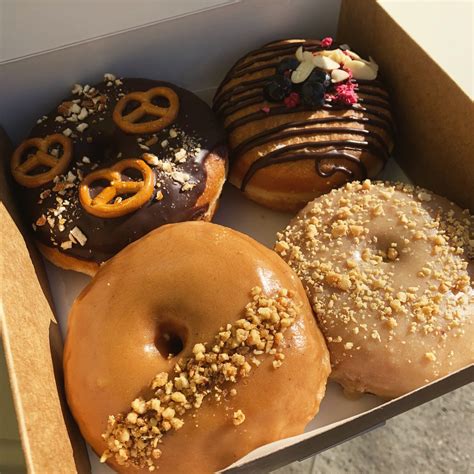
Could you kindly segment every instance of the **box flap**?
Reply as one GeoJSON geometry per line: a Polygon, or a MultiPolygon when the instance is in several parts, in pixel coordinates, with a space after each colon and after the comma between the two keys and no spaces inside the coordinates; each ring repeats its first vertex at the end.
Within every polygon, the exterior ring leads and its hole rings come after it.
{"type": "MultiPolygon", "coordinates": [[[[398,131],[395,156],[404,171],[417,184],[449,198],[463,207],[474,211],[474,194],[472,190],[474,179],[474,135],[472,131],[474,108],[472,100],[459,84],[431,58],[437,56],[417,43],[404,28],[404,20],[417,11],[410,11],[412,3],[404,3],[405,16],[399,13],[393,18],[383,6],[391,2],[377,2],[373,0],[362,0],[355,2],[344,0],[341,7],[338,34],[339,41],[350,45],[354,50],[373,57],[379,65],[384,80],[389,87],[398,131]]],[[[440,19],[430,13],[417,23],[421,30],[426,22],[435,22],[440,19]]],[[[440,43],[424,41],[425,48],[434,48],[440,43]]],[[[464,42],[472,41],[468,28],[464,42]]],[[[410,21],[410,31],[415,31],[416,25],[410,21]]],[[[438,37],[438,41],[446,40],[438,37]]]]}
{"type": "Polygon", "coordinates": [[[35,248],[26,243],[19,229],[20,221],[11,200],[5,170],[11,152],[10,141],[0,128],[0,220],[2,227],[0,252],[1,272],[0,318],[2,337],[26,463],[30,471],[62,473],[78,471],[82,473],[90,471],[86,450],[77,428],[68,410],[64,394],[62,376],[62,338],[50,304],[48,285],[42,261],[35,248]]]}

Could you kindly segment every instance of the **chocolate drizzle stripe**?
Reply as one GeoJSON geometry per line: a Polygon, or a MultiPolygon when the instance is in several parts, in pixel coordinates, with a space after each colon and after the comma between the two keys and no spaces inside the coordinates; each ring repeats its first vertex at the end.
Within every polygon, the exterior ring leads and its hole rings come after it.
{"type": "Polygon", "coordinates": [[[226,106],[222,108],[218,115],[224,120],[233,114],[249,106],[261,103],[263,104],[264,99],[262,93],[248,95],[245,100],[240,100],[232,102],[230,101],[226,106]]]}
{"type": "Polygon", "coordinates": [[[356,128],[330,127],[309,127],[312,125],[328,123],[347,122],[354,122],[378,127],[384,129],[386,124],[384,122],[367,118],[354,118],[348,121],[346,117],[325,117],[299,121],[289,122],[257,134],[242,142],[233,150],[232,156],[233,160],[246,153],[256,147],[269,143],[294,136],[318,134],[319,133],[345,133],[365,135],[378,141],[381,146],[384,155],[388,158],[389,151],[385,142],[379,134],[371,130],[356,128]]]}
{"type": "MultiPolygon", "coordinates": [[[[301,46],[309,45],[309,47],[316,50],[320,48],[320,42],[315,40],[301,40],[301,41],[265,47],[254,50],[247,54],[237,60],[226,75],[217,89],[213,100],[216,101],[221,92],[223,85],[228,81],[233,79],[233,74],[241,68],[245,67],[250,63],[266,60],[261,58],[255,58],[256,55],[263,54],[270,52],[279,52],[278,55],[285,56],[290,55],[295,53],[297,49],[301,46]],[[238,64],[245,60],[249,60],[242,64],[238,64]]],[[[272,53],[271,58],[276,57],[272,53]]]]}
{"type": "MultiPolygon", "coordinates": [[[[271,61],[277,58],[281,58],[291,56],[293,56],[300,45],[297,46],[283,49],[275,52],[271,54],[267,54],[263,56],[260,56],[237,67],[233,70],[233,74],[230,75],[231,79],[235,79],[249,73],[253,72],[250,67],[253,63],[258,62],[271,61]]],[[[320,51],[320,45],[309,46],[305,45],[305,51],[320,51]]],[[[276,67],[279,62],[273,62],[271,63],[267,63],[267,67],[276,67]]]]}
{"type": "Polygon", "coordinates": [[[343,166],[337,166],[332,168],[329,173],[325,172],[321,169],[321,161],[329,159],[337,159],[346,160],[357,164],[360,170],[360,179],[365,179],[367,176],[367,169],[360,159],[348,153],[343,152],[339,150],[332,150],[325,152],[303,152],[287,155],[288,152],[300,150],[302,148],[312,148],[316,149],[331,146],[339,146],[343,148],[361,150],[370,146],[369,142],[358,142],[347,140],[341,141],[332,141],[289,146],[283,149],[279,149],[262,157],[253,162],[247,171],[242,181],[241,190],[244,191],[250,180],[255,174],[259,170],[269,166],[288,162],[314,159],[317,173],[322,177],[327,177],[331,176],[337,172],[342,172],[353,178],[354,174],[351,170],[343,166]]]}
{"type": "Polygon", "coordinates": [[[258,72],[268,69],[274,69],[278,66],[278,62],[270,62],[258,66],[245,68],[240,73],[236,74],[231,77],[231,80],[237,79],[244,76],[248,74],[252,74],[258,72]]]}
{"type": "MultiPolygon", "coordinates": [[[[274,74],[270,74],[262,78],[255,79],[242,82],[236,86],[222,93],[220,97],[216,99],[213,106],[213,110],[218,113],[222,113],[222,107],[225,100],[231,99],[234,94],[242,94],[254,89],[265,86],[266,81],[274,74]]],[[[380,86],[375,85],[368,88],[359,85],[358,92],[364,95],[368,95],[381,98],[386,98],[386,96],[373,90],[374,87],[382,90],[380,86]]],[[[231,100],[225,107],[230,107],[232,111],[226,115],[237,112],[241,108],[257,103],[257,101],[253,101],[250,103],[243,104],[242,107],[234,107],[240,100],[250,98],[251,94],[247,96],[238,98],[233,101],[231,100]]],[[[389,102],[383,103],[370,99],[366,99],[365,104],[378,106],[385,108],[389,108],[389,102]]],[[[252,93],[252,98],[257,97],[256,92],[254,96],[252,93]]],[[[261,96],[263,101],[263,93],[260,91],[261,96]]],[[[366,81],[362,84],[368,84],[369,81],[366,81]]]]}
{"type": "MultiPolygon", "coordinates": [[[[300,106],[290,109],[285,106],[271,107],[269,112],[259,111],[251,113],[233,121],[225,126],[227,132],[230,133],[236,129],[253,121],[265,119],[270,116],[282,115],[307,111],[314,111],[313,107],[305,106],[300,106]]],[[[353,108],[353,110],[371,114],[387,122],[392,130],[393,125],[388,115],[380,112],[371,108],[363,107],[353,108]]],[[[325,104],[322,108],[326,110],[337,110],[336,106],[325,104]]],[[[347,111],[351,109],[343,109],[347,111]]]]}
{"type": "Polygon", "coordinates": [[[365,105],[371,105],[382,108],[387,109],[390,107],[388,102],[381,101],[372,99],[369,97],[360,97],[359,95],[359,103],[365,105]]]}
{"type": "MultiPolygon", "coordinates": [[[[263,78],[260,78],[256,80],[243,82],[236,87],[225,92],[214,104],[213,108],[215,112],[220,113],[222,108],[223,103],[227,98],[231,98],[235,94],[239,95],[265,85],[266,81],[273,75],[270,75],[263,78]]],[[[384,94],[380,88],[377,89],[364,87],[358,87],[357,91],[358,94],[372,96],[388,100],[383,106],[389,108],[388,95],[384,94]]],[[[257,97],[257,92],[252,93],[247,96],[243,96],[229,102],[225,107],[234,105],[240,101],[252,97],[257,97]]],[[[258,93],[263,101],[263,94],[260,90],[258,93]]]]}
{"type": "Polygon", "coordinates": [[[227,110],[227,109],[231,108],[236,105],[238,105],[242,102],[251,99],[258,98],[259,100],[263,100],[263,95],[261,91],[255,91],[257,92],[252,92],[249,94],[241,96],[237,99],[235,100],[229,100],[225,105],[221,105],[219,108],[215,108],[214,111],[219,115],[225,114],[227,110]]]}
{"type": "Polygon", "coordinates": [[[246,92],[250,90],[259,88],[264,86],[269,76],[265,77],[241,82],[240,84],[222,93],[223,94],[214,101],[213,109],[215,110],[221,106],[222,102],[226,100],[235,94],[240,94],[246,92]]]}
{"type": "Polygon", "coordinates": [[[384,99],[388,102],[389,101],[389,97],[387,93],[382,90],[382,89],[377,87],[373,88],[371,87],[357,86],[355,90],[359,94],[369,95],[371,96],[378,97],[384,99]]]}
{"type": "MultiPolygon", "coordinates": [[[[253,93],[240,97],[236,100],[230,100],[225,106],[221,106],[221,108],[214,111],[222,118],[222,120],[226,120],[229,116],[251,105],[255,105],[261,102],[263,107],[264,97],[262,92],[253,92],[253,93]]],[[[375,100],[370,99],[370,97],[360,97],[360,102],[366,105],[374,105],[383,108],[390,109],[390,104],[387,102],[383,102],[375,100]]],[[[369,94],[364,92],[364,96],[369,94]]]]}

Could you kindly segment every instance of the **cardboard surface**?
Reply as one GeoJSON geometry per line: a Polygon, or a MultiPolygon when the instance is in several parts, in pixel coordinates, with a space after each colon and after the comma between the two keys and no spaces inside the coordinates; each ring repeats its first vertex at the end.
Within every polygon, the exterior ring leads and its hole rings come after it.
{"type": "MultiPolygon", "coordinates": [[[[1,332],[26,463],[30,472],[89,472],[89,463],[83,443],[65,404],[62,377],[62,341],[58,325],[50,305],[49,291],[42,261],[34,247],[26,243],[17,225],[21,226],[9,192],[3,165],[0,177],[0,221],[2,225],[0,253],[1,273],[1,297],[0,302],[1,332]]],[[[8,139],[0,128],[0,157],[2,165],[9,160],[11,149],[8,139]]]]}
{"type": "MultiPolygon", "coordinates": [[[[417,184],[449,198],[464,208],[474,211],[474,135],[473,131],[474,115],[474,104],[468,95],[445,70],[432,60],[430,54],[417,44],[398,22],[403,22],[403,18],[413,14],[407,2],[402,16],[399,8],[397,18],[392,17],[384,8],[385,1],[361,0],[355,2],[344,0],[342,4],[337,38],[342,42],[350,44],[354,50],[373,57],[379,65],[385,81],[389,87],[398,131],[395,154],[399,163],[408,176],[417,184]]],[[[459,67],[472,67],[472,57],[459,67]]],[[[437,21],[427,15],[422,22],[437,21]]],[[[468,30],[464,42],[472,41],[468,30]]],[[[442,33],[438,41],[448,40],[442,33]]]]}
{"type": "Polygon", "coordinates": [[[31,1],[3,0],[0,9],[0,27],[3,43],[0,49],[0,62],[20,59],[31,55],[69,46],[69,45],[119,33],[169,19],[183,16],[239,1],[240,0],[196,0],[176,2],[175,0],[160,0],[159,2],[147,0],[133,0],[133,9],[130,1],[98,0],[91,2],[73,2],[66,0],[31,1]],[[24,31],[28,31],[28,35],[22,35],[22,41],[18,41],[18,26],[20,22],[24,31]],[[38,17],[44,18],[39,22],[38,17]]]}
{"type": "MultiPolygon", "coordinates": [[[[3,91],[8,90],[10,94],[0,93],[0,118],[16,138],[20,137],[47,106],[62,96],[71,82],[96,80],[105,71],[126,75],[161,76],[193,89],[210,88],[216,84],[233,61],[242,53],[263,42],[290,35],[320,37],[333,32],[338,2],[297,0],[291,3],[291,16],[287,1],[273,1],[271,11],[256,0],[248,0],[231,6],[131,32],[121,35],[1,66],[3,91]],[[168,46],[179,38],[183,50],[182,63],[176,60],[169,69],[171,51],[168,46]],[[242,36],[243,20],[248,31],[242,36]],[[64,71],[58,75],[50,71],[64,71]]],[[[34,249],[28,246],[28,230],[23,229],[26,242],[2,173],[0,182],[1,262],[1,319],[2,334],[27,465],[31,472],[89,472],[89,464],[83,443],[65,405],[62,387],[61,362],[62,345],[58,323],[67,314],[70,300],[86,278],[51,268],[50,276],[58,320],[53,314],[43,267],[34,249]]],[[[370,52],[379,63],[392,90],[400,137],[396,155],[410,178],[473,209],[472,181],[474,168],[472,135],[468,127],[472,120],[472,102],[467,103],[463,92],[446,73],[403,30],[379,4],[372,0],[347,1],[343,1],[339,31],[340,38],[362,53],[370,52]],[[447,91],[450,99],[439,106],[439,96],[447,91]],[[419,81],[420,72],[433,80],[419,81]]],[[[235,472],[265,472],[297,459],[301,459],[377,425],[386,419],[473,380],[473,371],[471,367],[387,404],[363,397],[363,404],[352,413],[339,406],[334,414],[328,405],[299,439],[283,440],[249,455],[234,468],[235,472]]],[[[245,210],[236,220],[237,204],[236,191],[227,185],[224,197],[227,207],[222,206],[216,220],[249,233],[268,245],[272,243],[275,227],[283,228],[289,216],[274,214],[246,201],[245,210]]],[[[7,142],[3,138],[0,153],[3,165],[9,152],[7,142]]],[[[386,176],[398,178],[395,167],[386,176]]],[[[337,404],[337,390],[330,395],[337,404]]],[[[93,472],[106,472],[107,468],[103,466],[93,472]]]]}

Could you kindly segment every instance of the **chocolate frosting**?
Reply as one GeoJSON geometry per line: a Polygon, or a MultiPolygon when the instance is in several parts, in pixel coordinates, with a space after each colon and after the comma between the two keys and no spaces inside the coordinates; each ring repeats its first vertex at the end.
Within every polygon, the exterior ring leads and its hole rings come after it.
{"type": "MultiPolygon", "coordinates": [[[[243,140],[231,150],[231,166],[247,152],[258,146],[294,137],[323,134],[341,134],[340,138],[318,142],[310,141],[292,145],[281,146],[276,150],[258,158],[248,169],[242,181],[241,189],[245,190],[246,186],[257,171],[272,165],[286,162],[313,159],[316,172],[320,177],[329,177],[336,173],[344,173],[348,179],[365,179],[368,175],[367,167],[353,151],[360,152],[366,150],[384,162],[389,156],[389,144],[383,134],[392,136],[394,131],[388,95],[382,83],[378,80],[354,80],[359,98],[358,103],[350,105],[327,103],[318,108],[328,111],[352,110],[363,114],[342,116],[337,114],[303,120],[290,120],[286,123],[273,128],[268,128],[243,140]],[[344,139],[343,134],[360,135],[360,140],[344,139]],[[353,123],[372,127],[370,128],[353,127],[353,123]],[[322,165],[331,161],[330,167],[322,165]]],[[[300,112],[312,112],[316,108],[302,105],[290,109],[284,105],[267,103],[263,94],[263,88],[283,58],[293,56],[300,46],[309,51],[317,51],[322,49],[318,40],[301,40],[289,41],[285,40],[269,43],[238,60],[230,70],[219,87],[214,98],[213,108],[224,123],[227,132],[231,133],[240,127],[271,116],[293,114],[300,112]],[[258,110],[249,112],[232,121],[232,116],[248,107],[259,104],[263,106],[258,110]],[[267,71],[264,76],[253,79],[244,78],[248,74],[267,71]],[[243,79],[227,87],[228,82],[243,78],[243,79]]]]}
{"type": "MultiPolygon", "coordinates": [[[[53,191],[55,183],[51,182],[36,188],[26,188],[16,185],[25,216],[35,231],[35,236],[41,243],[77,258],[101,263],[111,257],[127,245],[143,236],[155,228],[168,223],[198,219],[206,212],[207,207],[196,207],[196,203],[206,187],[205,161],[210,152],[225,157],[225,135],[209,106],[194,94],[169,83],[145,79],[122,79],[103,82],[93,87],[97,90],[96,97],[106,96],[105,110],[95,112],[79,122],[57,121],[58,109],[54,108],[47,116],[43,117],[31,131],[28,137],[44,137],[70,128],[72,132],[73,156],[68,170],[74,177],[85,176],[92,170],[109,167],[123,159],[132,158],[141,158],[144,153],[154,154],[160,160],[171,162],[174,170],[188,174],[194,187],[183,191],[183,183],[177,182],[157,167],[149,165],[155,173],[157,185],[149,202],[138,210],[117,218],[100,218],[87,213],[80,204],[78,193],[79,178],[74,180],[74,185],[62,192],[53,191]],[[136,91],[145,91],[158,86],[170,87],[179,97],[180,102],[178,116],[171,125],[157,132],[148,134],[127,134],[117,127],[112,118],[114,106],[123,95],[136,91]],[[69,239],[69,233],[76,226],[88,239],[83,246],[77,243],[66,249],[60,245],[69,239]],[[174,153],[182,148],[187,151],[186,162],[174,162],[174,153]],[[43,215],[54,219],[54,224],[34,224],[43,215]],[[76,130],[78,123],[85,123],[89,126],[82,133],[76,130]],[[54,210],[61,206],[65,208],[60,215],[54,215],[54,210]],[[158,201],[157,194],[161,191],[163,198],[158,201]],[[59,225],[59,218],[64,219],[62,226],[59,225]]],[[[98,194],[106,183],[97,182],[92,187],[91,194],[98,194]]],[[[70,101],[85,98],[76,94],[65,100],[70,101]]],[[[131,174],[127,179],[134,179],[135,175],[131,174]]]]}

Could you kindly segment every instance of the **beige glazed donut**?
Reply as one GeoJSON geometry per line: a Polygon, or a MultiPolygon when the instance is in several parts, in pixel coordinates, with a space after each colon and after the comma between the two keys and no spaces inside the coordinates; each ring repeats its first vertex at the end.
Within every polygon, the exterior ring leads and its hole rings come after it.
{"type": "Polygon", "coordinates": [[[473,217],[454,204],[425,190],[406,185],[365,182],[349,184],[309,203],[278,237],[276,249],[302,279],[331,353],[332,377],[350,392],[368,392],[385,397],[397,397],[474,362],[474,293],[471,280],[472,270],[473,217]]]}
{"type": "Polygon", "coordinates": [[[164,473],[210,473],[224,468],[259,446],[282,438],[299,434],[318,411],[330,369],[329,356],[323,337],[318,329],[302,285],[293,271],[275,253],[248,237],[230,229],[205,222],[191,222],[163,226],[129,246],[105,264],[76,300],[70,313],[64,360],[65,383],[68,403],[85,439],[102,458],[120,472],[146,472],[157,469],[164,473]]]}

